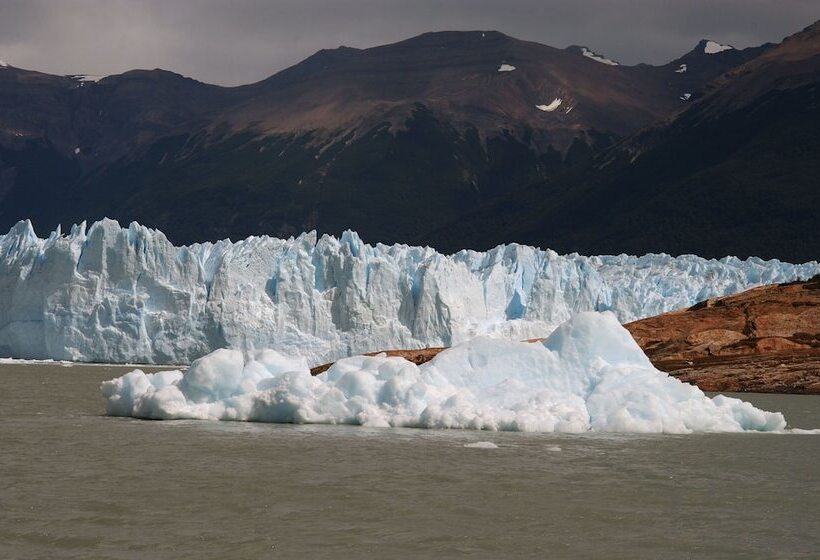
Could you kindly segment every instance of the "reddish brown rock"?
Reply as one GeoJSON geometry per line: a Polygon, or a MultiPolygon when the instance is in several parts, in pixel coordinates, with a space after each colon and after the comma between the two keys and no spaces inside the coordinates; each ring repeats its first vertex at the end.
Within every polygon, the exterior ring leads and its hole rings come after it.
{"type": "MultiPolygon", "coordinates": [[[[374,352],[363,354],[369,356],[374,356],[378,354],[383,353],[390,357],[401,357],[417,365],[419,365],[429,361],[445,348],[441,347],[432,347],[423,349],[411,350],[389,350],[381,352],[374,352]]],[[[333,362],[311,368],[311,375],[317,375],[324,372],[332,366],[333,362]]]]}
{"type": "Polygon", "coordinates": [[[804,393],[820,394],[820,275],[808,281],[758,287],[733,296],[708,300],[685,310],[676,311],[641,320],[625,325],[656,366],[684,381],[695,383],[704,390],[804,393]]]}

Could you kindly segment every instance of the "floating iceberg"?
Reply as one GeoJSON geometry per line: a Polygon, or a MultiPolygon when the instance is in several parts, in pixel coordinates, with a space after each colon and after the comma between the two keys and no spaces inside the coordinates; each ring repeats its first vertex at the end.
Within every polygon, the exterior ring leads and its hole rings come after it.
{"type": "Polygon", "coordinates": [[[787,428],[782,414],[762,411],[745,402],[721,396],[709,398],[698,388],[681,382],[654,368],[630,335],[612,313],[582,312],[557,328],[542,344],[479,337],[441,352],[431,361],[420,366],[399,357],[361,356],[340,359],[326,372],[312,378],[304,358],[287,357],[270,349],[246,355],[236,350],[220,349],[194,362],[186,372],[174,371],[146,374],[138,369],[101,385],[108,415],[161,419],[201,419],[296,423],[352,424],[379,427],[409,427],[548,432],[650,432],[683,433],[707,431],[778,431],[787,428]]]}
{"type": "Polygon", "coordinates": [[[313,365],[354,354],[385,349],[454,345],[480,335],[511,339],[543,337],[577,311],[612,311],[623,322],[689,306],[710,297],[729,295],[760,284],[807,279],[820,272],[818,262],[796,265],[754,258],[709,260],[689,255],[675,258],[665,255],[584,257],[513,244],[483,252],[465,251],[445,256],[428,247],[367,245],[352,231],[337,237],[309,233],[288,239],[260,237],[176,247],[160,232],[133,223],[126,229],[110,219],[88,226],[83,223],[64,235],[58,230],[45,239],[36,237],[30,222],[20,222],[0,238],[0,356],[92,362],[185,364],[218,348],[270,348],[287,355],[302,355],[313,365]]]}

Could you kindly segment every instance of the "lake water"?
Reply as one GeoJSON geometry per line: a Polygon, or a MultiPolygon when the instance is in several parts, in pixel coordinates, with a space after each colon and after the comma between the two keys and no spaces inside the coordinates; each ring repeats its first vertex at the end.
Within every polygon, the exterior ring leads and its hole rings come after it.
{"type": "MultiPolygon", "coordinates": [[[[820,435],[706,434],[684,436],[528,434],[181,421],[157,422],[105,417],[98,383],[123,373],[128,368],[0,364],[0,559],[55,558],[462,558],[820,558],[820,435]],[[496,449],[464,447],[483,440],[496,444],[496,449]]],[[[820,428],[820,396],[743,395],[757,406],[783,412],[792,427],[820,428]]]]}

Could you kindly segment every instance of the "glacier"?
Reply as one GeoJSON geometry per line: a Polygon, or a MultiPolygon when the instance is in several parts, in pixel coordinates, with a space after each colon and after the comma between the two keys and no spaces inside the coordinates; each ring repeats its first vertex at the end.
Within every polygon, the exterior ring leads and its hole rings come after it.
{"type": "Polygon", "coordinates": [[[465,250],[448,256],[431,248],[365,243],[350,230],[337,237],[307,233],[287,240],[264,236],[175,247],[162,232],[133,223],[126,228],[106,218],[91,225],[78,224],[65,234],[59,230],[39,239],[29,221],[21,221],[0,237],[0,357],[91,362],[186,364],[220,347],[247,350],[268,348],[286,355],[300,355],[313,365],[364,352],[388,349],[454,345],[479,336],[507,339],[542,338],[575,313],[585,311],[612,311],[621,323],[688,306],[708,298],[732,294],[757,285],[807,279],[820,272],[817,261],[795,265],[774,260],[726,258],[717,260],[688,255],[673,257],[663,254],[603,256],[560,255],[554,252],[510,243],[485,252],[465,250]]]}
{"type": "Polygon", "coordinates": [[[787,424],[782,414],[762,411],[745,402],[720,395],[710,398],[695,386],[685,384],[654,368],[637,343],[611,312],[582,312],[559,326],[542,344],[478,337],[440,352],[433,360],[420,366],[399,357],[359,356],[340,359],[321,375],[311,376],[306,360],[299,356],[287,356],[272,350],[245,352],[222,348],[195,361],[184,373],[178,370],[147,374],[138,369],[101,384],[107,415],[157,419],[194,419],[294,423],[353,424],[374,427],[404,427],[576,433],[590,432],[669,433],[763,431],[785,431],[787,424]]]}

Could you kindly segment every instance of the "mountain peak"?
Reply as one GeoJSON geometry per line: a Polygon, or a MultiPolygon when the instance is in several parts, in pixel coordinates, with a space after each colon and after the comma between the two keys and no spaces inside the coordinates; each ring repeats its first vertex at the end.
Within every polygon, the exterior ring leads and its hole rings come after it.
{"type": "Polygon", "coordinates": [[[422,47],[428,48],[445,47],[471,47],[509,42],[518,42],[518,40],[498,31],[490,30],[477,30],[473,31],[442,31],[428,32],[381,47],[374,47],[378,49],[382,48],[411,47],[415,48],[422,47]]]}
{"type": "Polygon", "coordinates": [[[755,47],[750,47],[741,49],[709,39],[703,38],[691,50],[667,64],[679,69],[682,64],[689,65],[689,71],[693,71],[693,65],[700,67],[716,67],[728,64],[740,64],[757,56],[774,45],[768,43],[755,47]]]}
{"type": "Polygon", "coordinates": [[[400,42],[427,42],[436,43],[445,41],[448,42],[461,40],[484,39],[511,39],[511,37],[499,31],[493,30],[473,30],[469,31],[455,30],[438,31],[426,32],[407,39],[400,42]]]}

